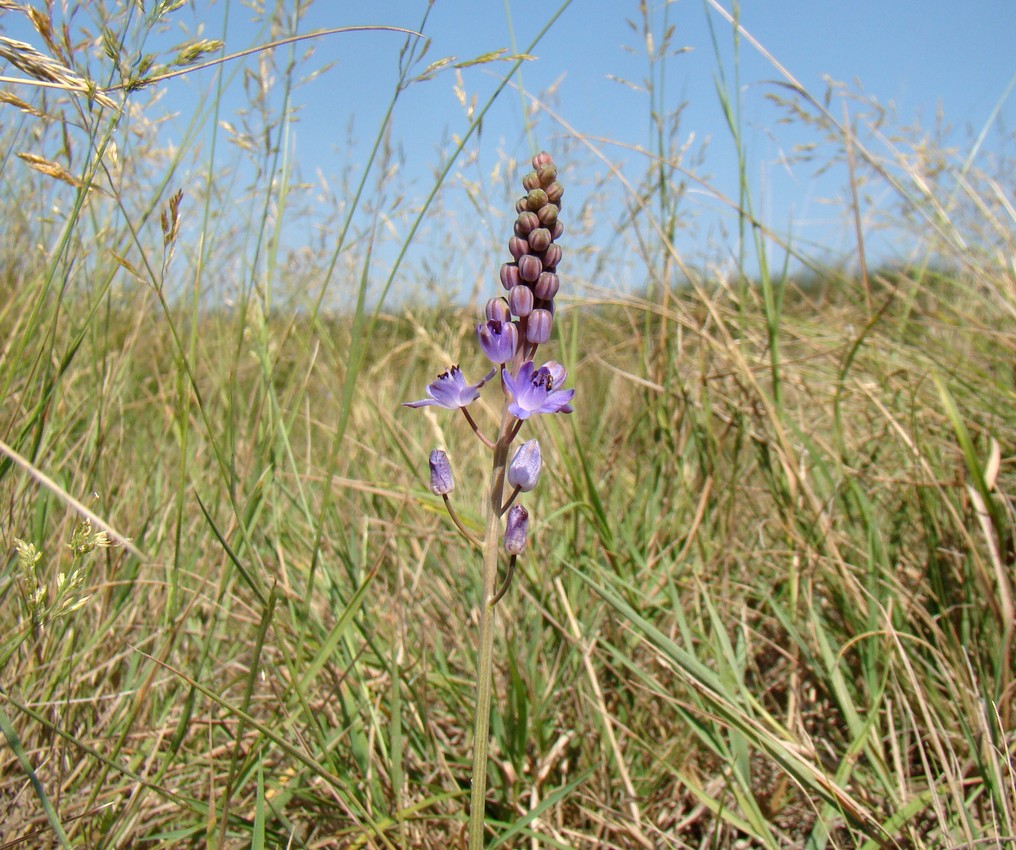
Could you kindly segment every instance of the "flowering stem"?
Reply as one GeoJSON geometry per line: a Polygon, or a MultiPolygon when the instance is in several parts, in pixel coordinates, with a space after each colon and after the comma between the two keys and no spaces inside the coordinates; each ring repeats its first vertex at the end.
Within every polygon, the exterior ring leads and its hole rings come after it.
{"type": "Polygon", "coordinates": [[[514,418],[504,409],[497,442],[493,444],[493,457],[490,488],[487,509],[487,523],[483,549],[482,596],[477,674],[477,690],[473,744],[474,752],[468,838],[468,850],[483,850],[484,839],[486,786],[492,685],[492,668],[497,575],[501,529],[500,518],[508,453],[511,444],[510,425],[514,418]]]}
{"type": "Polygon", "coordinates": [[[515,437],[518,433],[521,428],[523,423],[523,419],[517,419],[514,423],[509,432],[509,443],[514,440],[515,437]]]}
{"type": "Polygon", "coordinates": [[[495,449],[495,444],[480,431],[479,427],[466,408],[462,406],[461,411],[478,438],[490,449],[495,449]]]}
{"type": "Polygon", "coordinates": [[[495,606],[505,594],[511,585],[516,565],[517,555],[511,555],[505,578],[501,586],[491,601],[491,607],[495,606]]]}
{"type": "Polygon", "coordinates": [[[475,548],[480,549],[482,544],[474,535],[467,530],[454,509],[448,495],[444,493],[443,498],[448,514],[457,528],[466,540],[472,544],[475,548]]]}
{"type": "Polygon", "coordinates": [[[511,506],[520,492],[521,492],[521,487],[515,487],[512,493],[501,509],[502,516],[511,506]]]}

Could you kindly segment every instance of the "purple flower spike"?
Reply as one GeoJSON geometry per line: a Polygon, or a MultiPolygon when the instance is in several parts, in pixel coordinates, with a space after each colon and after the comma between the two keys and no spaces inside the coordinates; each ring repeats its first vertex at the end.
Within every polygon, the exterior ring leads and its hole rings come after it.
{"type": "Polygon", "coordinates": [[[495,364],[505,364],[513,358],[518,344],[518,329],[513,323],[494,320],[490,320],[477,325],[477,335],[481,348],[486,356],[495,364]]]}
{"type": "Polygon", "coordinates": [[[539,444],[537,440],[531,439],[522,444],[516,451],[508,468],[507,479],[510,486],[519,488],[521,492],[528,492],[534,489],[539,479],[542,468],[542,458],[539,444]]]}
{"type": "Polygon", "coordinates": [[[574,389],[562,390],[553,388],[566,380],[565,368],[553,361],[537,369],[531,360],[527,360],[520,367],[515,377],[502,368],[502,380],[513,398],[508,408],[510,413],[518,419],[525,420],[534,414],[563,413],[570,413],[574,410],[569,403],[574,395],[574,389]]]}
{"type": "Polygon", "coordinates": [[[468,386],[458,366],[452,366],[449,370],[438,375],[437,379],[426,387],[426,391],[429,398],[417,401],[403,403],[403,406],[414,408],[435,405],[451,410],[465,407],[480,396],[479,390],[494,376],[496,370],[492,369],[480,382],[468,386]]]}
{"type": "Polygon", "coordinates": [[[511,555],[519,555],[523,550],[526,543],[528,527],[528,511],[520,505],[515,505],[508,510],[503,542],[503,546],[506,552],[511,555]]]}

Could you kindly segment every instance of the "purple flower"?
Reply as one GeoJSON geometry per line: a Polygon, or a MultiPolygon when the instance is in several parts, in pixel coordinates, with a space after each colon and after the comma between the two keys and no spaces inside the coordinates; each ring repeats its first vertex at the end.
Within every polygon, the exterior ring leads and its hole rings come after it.
{"type": "Polygon", "coordinates": [[[415,408],[431,405],[439,406],[450,410],[454,410],[466,406],[479,397],[479,389],[494,376],[496,370],[492,369],[480,382],[468,386],[458,366],[452,366],[449,370],[438,375],[437,379],[426,387],[426,391],[429,398],[417,401],[403,403],[403,406],[415,408]]]}
{"type": "Polygon", "coordinates": [[[510,486],[516,487],[523,492],[528,492],[534,489],[539,479],[542,467],[542,457],[538,440],[532,439],[523,443],[516,451],[508,468],[507,479],[510,486]]]}
{"type": "Polygon", "coordinates": [[[520,505],[514,505],[508,512],[503,541],[503,546],[506,552],[511,555],[517,555],[521,553],[526,543],[528,527],[528,511],[520,505]]]}
{"type": "Polygon", "coordinates": [[[490,320],[477,325],[477,335],[481,348],[486,356],[495,364],[504,364],[513,359],[518,343],[518,330],[513,323],[494,320],[490,320]]]}
{"type": "Polygon", "coordinates": [[[502,380],[513,398],[508,408],[510,413],[519,419],[525,420],[531,415],[563,412],[570,413],[574,410],[569,403],[574,395],[574,389],[564,390],[553,388],[565,381],[567,374],[563,366],[555,362],[551,361],[537,369],[531,360],[526,360],[519,368],[517,375],[513,377],[507,370],[502,369],[502,380]]]}

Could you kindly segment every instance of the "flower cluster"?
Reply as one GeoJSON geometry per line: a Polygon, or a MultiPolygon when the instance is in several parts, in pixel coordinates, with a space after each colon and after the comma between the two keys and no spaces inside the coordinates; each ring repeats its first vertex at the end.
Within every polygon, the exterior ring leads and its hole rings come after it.
{"type": "MultiPolygon", "coordinates": [[[[516,202],[513,233],[507,244],[512,260],[501,265],[500,280],[506,294],[486,302],[484,320],[475,327],[482,354],[497,367],[475,384],[469,384],[457,365],[451,366],[426,387],[426,399],[403,403],[409,407],[437,406],[452,410],[460,409],[478,437],[494,452],[494,483],[498,489],[491,504],[501,505],[497,516],[507,515],[502,546],[513,560],[525,548],[529,514],[523,506],[513,504],[518,494],[535,488],[542,466],[541,448],[535,438],[522,443],[508,461],[511,445],[525,421],[538,414],[571,413],[574,390],[563,388],[567,378],[565,367],[553,360],[537,365],[535,358],[539,346],[550,341],[555,313],[555,298],[561,285],[557,270],[563,254],[558,241],[564,230],[560,215],[563,191],[552,157],[544,151],[533,158],[531,171],[522,179],[526,194],[516,202]],[[505,410],[497,436],[492,440],[484,434],[466,408],[481,395],[480,390],[499,372],[505,410]],[[513,490],[505,502],[501,490],[505,478],[513,490]]],[[[455,485],[446,453],[435,449],[430,458],[432,491],[443,497],[454,522],[469,537],[456,516],[448,497],[455,485]]]]}

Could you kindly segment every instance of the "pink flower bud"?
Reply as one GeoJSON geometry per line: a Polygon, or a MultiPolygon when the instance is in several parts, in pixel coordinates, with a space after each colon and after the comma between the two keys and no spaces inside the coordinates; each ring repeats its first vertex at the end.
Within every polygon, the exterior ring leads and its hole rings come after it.
{"type": "Polygon", "coordinates": [[[520,318],[528,317],[533,309],[534,299],[532,291],[528,286],[523,284],[510,289],[508,296],[508,302],[511,312],[520,318]]]}
{"type": "Polygon", "coordinates": [[[504,263],[500,270],[500,277],[502,285],[505,289],[510,290],[520,283],[519,270],[516,263],[504,263]]]}
{"type": "Polygon", "coordinates": [[[519,214],[514,227],[515,235],[521,238],[527,237],[530,232],[539,226],[539,219],[535,212],[526,211],[519,214]]]}
{"type": "Polygon", "coordinates": [[[503,298],[495,298],[488,301],[485,307],[485,316],[488,321],[494,321],[507,322],[511,320],[511,312],[507,301],[503,298]]]}
{"type": "Polygon", "coordinates": [[[528,318],[526,333],[527,342],[535,344],[543,344],[549,341],[551,335],[552,325],[552,315],[548,310],[537,308],[532,310],[528,318]]]}
{"type": "Polygon", "coordinates": [[[531,254],[522,256],[519,260],[518,265],[519,277],[524,281],[530,283],[535,283],[543,269],[542,263],[539,258],[531,254]]]}
{"type": "Polygon", "coordinates": [[[541,167],[545,165],[553,165],[553,158],[547,151],[542,151],[533,157],[532,162],[533,168],[538,170],[541,167]]]}
{"type": "Polygon", "coordinates": [[[551,243],[544,253],[542,259],[542,263],[545,269],[554,270],[560,262],[562,255],[562,250],[560,246],[555,243],[551,243]]]}
{"type": "Polygon", "coordinates": [[[527,239],[520,238],[516,236],[512,236],[509,241],[509,251],[515,260],[518,261],[520,257],[531,252],[530,244],[527,239]]]}
{"type": "Polygon", "coordinates": [[[559,290],[560,282],[557,274],[551,272],[543,271],[539,277],[534,287],[534,294],[536,298],[551,302],[559,290]]]}
{"type": "Polygon", "coordinates": [[[542,227],[534,229],[529,235],[527,242],[532,252],[537,253],[542,253],[551,245],[551,234],[549,230],[542,227]]]}

